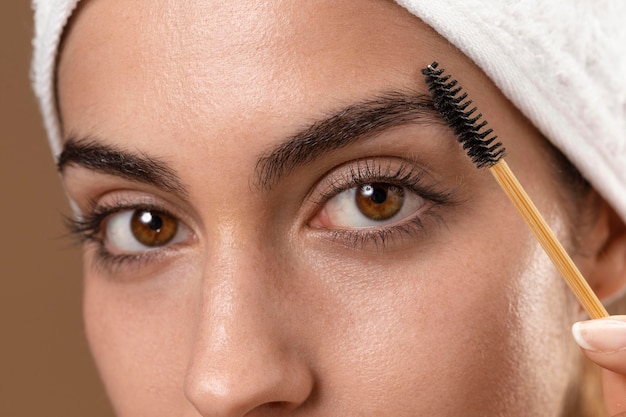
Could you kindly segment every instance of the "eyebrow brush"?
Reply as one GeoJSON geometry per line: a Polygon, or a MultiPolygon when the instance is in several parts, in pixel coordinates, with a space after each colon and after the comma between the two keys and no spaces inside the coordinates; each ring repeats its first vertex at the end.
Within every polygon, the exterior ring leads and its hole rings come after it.
{"type": "Polygon", "coordinates": [[[504,159],[505,149],[493,134],[493,129],[485,128],[487,124],[480,113],[476,115],[477,107],[470,107],[472,101],[467,99],[468,95],[458,84],[457,80],[451,80],[451,75],[443,75],[445,70],[438,68],[438,63],[434,62],[422,70],[429,91],[434,102],[435,107],[453,131],[458,141],[476,166],[480,168],[488,168],[521,215],[555,266],[590,317],[594,319],[608,316],[607,311],[580,272],[515,176],[504,159]]]}

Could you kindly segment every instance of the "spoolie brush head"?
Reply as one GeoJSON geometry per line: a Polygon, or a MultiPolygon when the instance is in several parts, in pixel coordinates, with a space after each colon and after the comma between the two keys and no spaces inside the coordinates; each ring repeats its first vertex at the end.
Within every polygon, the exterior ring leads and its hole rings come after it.
{"type": "Polygon", "coordinates": [[[490,136],[494,130],[490,128],[484,129],[487,124],[486,120],[481,121],[482,113],[475,115],[477,107],[468,108],[472,104],[472,100],[466,100],[468,95],[461,88],[456,80],[450,80],[451,75],[443,75],[444,69],[437,69],[438,63],[434,62],[422,70],[426,82],[436,108],[453,131],[459,142],[478,168],[494,166],[504,155],[505,150],[500,141],[496,143],[497,135],[490,136]]]}

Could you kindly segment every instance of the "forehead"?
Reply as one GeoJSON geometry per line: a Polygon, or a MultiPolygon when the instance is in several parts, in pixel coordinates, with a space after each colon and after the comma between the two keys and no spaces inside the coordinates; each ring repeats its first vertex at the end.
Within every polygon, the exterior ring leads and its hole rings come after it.
{"type": "MultiPolygon", "coordinates": [[[[286,1],[220,2],[194,0],[181,2],[138,0],[130,3],[119,0],[86,0],[75,17],[62,55],[70,55],[81,47],[93,52],[95,47],[101,57],[117,58],[166,69],[185,61],[188,71],[213,78],[216,70],[266,72],[282,72],[284,65],[294,66],[307,74],[307,61],[340,64],[381,50],[394,51],[399,38],[411,33],[416,44],[426,33],[416,33],[415,23],[419,20],[394,3],[380,0],[310,1],[297,3],[286,1]]],[[[376,54],[361,64],[365,68],[377,66],[376,54]]],[[[321,77],[329,73],[314,71],[321,77]]],[[[134,67],[135,72],[143,68],[134,67]]]]}
{"type": "Polygon", "coordinates": [[[233,126],[237,127],[240,140],[251,134],[257,144],[260,131],[282,134],[291,129],[290,121],[314,116],[313,109],[323,111],[341,104],[377,93],[383,84],[413,88],[420,83],[419,69],[432,60],[433,46],[442,47],[453,60],[457,53],[416,18],[392,2],[375,0],[290,2],[272,1],[263,2],[155,1],[88,0],[77,14],[67,35],[60,59],[58,83],[61,111],[65,128],[70,131],[99,129],[108,136],[156,137],[161,135],[191,138],[209,133],[215,138],[233,135],[233,126]]]}

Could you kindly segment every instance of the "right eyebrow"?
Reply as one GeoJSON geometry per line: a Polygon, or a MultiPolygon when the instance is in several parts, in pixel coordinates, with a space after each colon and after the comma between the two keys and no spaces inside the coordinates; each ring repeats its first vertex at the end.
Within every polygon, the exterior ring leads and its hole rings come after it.
{"type": "Polygon", "coordinates": [[[260,156],[256,165],[257,184],[263,189],[269,189],[286,175],[295,169],[338,149],[368,138],[387,129],[408,124],[437,124],[447,127],[430,96],[422,93],[392,91],[364,101],[353,103],[305,126],[286,140],[260,156]]]}
{"type": "Polygon", "coordinates": [[[175,170],[163,161],[145,154],[135,154],[110,145],[103,144],[92,138],[71,138],[66,141],[57,162],[57,168],[62,174],[69,165],[77,165],[95,171],[124,178],[136,182],[144,183],[179,195],[184,198],[188,195],[187,191],[175,170]]]}

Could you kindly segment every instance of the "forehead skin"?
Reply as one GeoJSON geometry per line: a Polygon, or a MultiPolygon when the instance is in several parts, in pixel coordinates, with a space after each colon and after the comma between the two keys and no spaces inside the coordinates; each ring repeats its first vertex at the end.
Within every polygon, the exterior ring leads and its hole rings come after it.
{"type": "MultiPolygon", "coordinates": [[[[418,52],[436,41],[431,30],[392,2],[366,1],[360,2],[341,2],[336,4],[316,1],[303,3],[277,2],[254,2],[242,6],[236,3],[216,7],[210,2],[136,2],[132,4],[110,1],[105,6],[89,0],[81,11],[81,18],[72,30],[80,30],[82,21],[98,21],[98,30],[81,31],[80,38],[66,42],[59,67],[60,102],[65,125],[78,129],[91,118],[97,119],[104,109],[113,126],[106,126],[113,137],[131,137],[134,129],[157,136],[175,137],[186,146],[203,146],[205,141],[191,137],[190,130],[223,142],[237,141],[257,148],[262,145],[256,136],[260,119],[274,131],[281,127],[285,133],[293,127],[284,123],[309,112],[311,108],[326,108],[333,104],[378,92],[380,83],[414,88],[421,77],[418,70],[439,56],[444,57],[450,70],[454,70],[458,61],[465,60],[440,38],[435,52],[426,57],[418,52]],[[220,131],[214,120],[216,114],[227,114],[237,121],[241,131],[220,131]],[[75,87],[81,87],[81,100],[64,100],[63,91],[76,91],[75,87]],[[71,62],[73,76],[69,79],[63,76],[66,62],[71,62]],[[93,80],[94,69],[105,76],[93,80]],[[81,120],[67,120],[74,114],[81,114],[81,120]],[[140,107],[143,113],[126,111],[140,107]],[[73,105],[80,106],[80,112],[73,111],[73,105]]],[[[153,138],[143,138],[153,144],[153,138]]]]}
{"type": "Polygon", "coordinates": [[[453,136],[435,127],[407,139],[400,132],[388,137],[397,147],[396,151],[381,143],[351,147],[284,180],[286,185],[266,197],[251,189],[250,182],[258,157],[297,130],[337,109],[390,90],[426,92],[419,70],[436,59],[466,87],[508,147],[509,163],[559,230],[560,208],[552,203],[553,183],[540,180],[550,176],[540,136],[476,66],[426,25],[390,1],[254,1],[85,0],[67,32],[58,67],[58,96],[65,137],[94,137],[106,144],[166,159],[188,189],[190,201],[182,202],[167,194],[72,168],[63,173],[68,192],[83,211],[93,201],[127,188],[141,194],[157,194],[185,213],[199,241],[180,262],[149,269],[155,276],[148,280],[128,283],[108,279],[94,260],[94,251],[85,250],[85,318],[88,337],[109,394],[120,416],[149,415],[214,416],[262,415],[276,407],[302,415],[383,416],[488,414],[493,415],[557,415],[571,376],[565,323],[573,310],[563,286],[523,224],[488,174],[476,171],[461,153],[448,152],[453,136]],[[365,156],[394,156],[413,143],[435,155],[430,163],[444,182],[462,186],[466,200],[432,242],[389,254],[353,253],[307,236],[299,207],[309,192],[332,167],[365,156]],[[253,391],[283,371],[293,377],[279,394],[253,391]]]}

